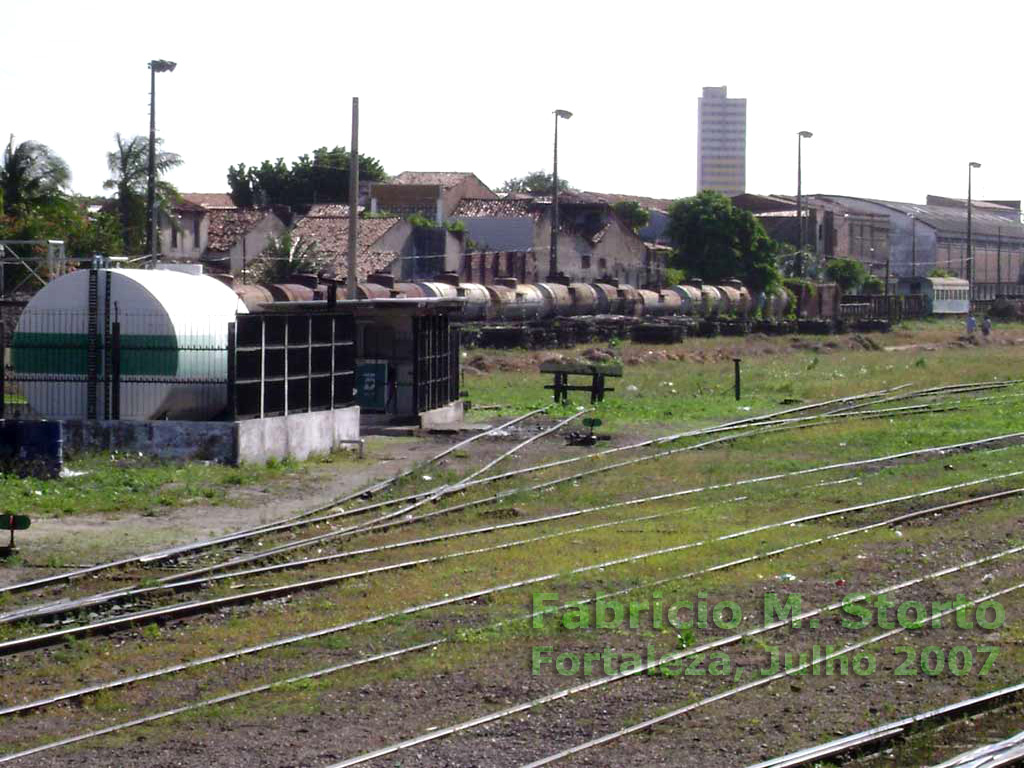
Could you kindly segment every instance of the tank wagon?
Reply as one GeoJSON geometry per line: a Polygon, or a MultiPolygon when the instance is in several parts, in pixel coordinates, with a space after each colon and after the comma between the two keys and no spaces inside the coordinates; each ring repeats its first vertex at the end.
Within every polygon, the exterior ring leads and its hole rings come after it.
{"type": "MultiPolygon", "coordinates": [[[[373,274],[357,288],[360,298],[458,298],[463,300],[462,311],[453,318],[465,322],[499,322],[526,323],[565,318],[581,318],[602,316],[657,319],[688,318],[695,320],[734,318],[743,322],[756,313],[767,320],[780,320],[787,316],[791,299],[785,290],[754,294],[737,279],[718,285],[711,285],[695,280],[657,290],[640,289],[607,277],[591,283],[573,282],[567,279],[525,284],[513,278],[499,278],[489,285],[461,282],[455,273],[445,273],[427,281],[396,282],[390,274],[373,274]]],[[[263,286],[237,286],[237,293],[251,310],[261,303],[300,300],[318,297],[325,292],[306,285],[286,284],[263,286]]]]}

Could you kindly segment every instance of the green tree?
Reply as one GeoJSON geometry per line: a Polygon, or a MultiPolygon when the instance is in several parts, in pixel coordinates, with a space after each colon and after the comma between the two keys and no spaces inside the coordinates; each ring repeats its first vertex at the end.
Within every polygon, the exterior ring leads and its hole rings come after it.
{"type": "MultiPolygon", "coordinates": [[[[347,203],[351,154],[346,148],[337,146],[332,149],[324,147],[314,150],[313,155],[302,155],[289,167],[281,157],[274,161],[264,160],[259,166],[247,167],[243,162],[229,167],[227,177],[233,201],[241,207],[279,204],[294,207],[318,203],[347,203]]],[[[381,164],[376,158],[359,154],[359,176],[361,180],[382,181],[387,177],[381,164]]]]}
{"type": "Polygon", "coordinates": [[[642,206],[637,201],[622,201],[615,203],[612,207],[619,216],[635,233],[647,226],[650,221],[650,212],[642,206]]]}
{"type": "Polygon", "coordinates": [[[11,216],[20,208],[27,209],[53,202],[66,196],[71,177],[71,172],[66,162],[45,145],[32,141],[25,141],[15,145],[13,133],[3,155],[3,163],[0,169],[0,213],[11,216]]]}
{"type": "Polygon", "coordinates": [[[827,261],[825,269],[825,274],[828,279],[838,284],[843,291],[849,293],[863,284],[868,274],[861,262],[852,259],[838,258],[827,261]]]}
{"type": "MultiPolygon", "coordinates": [[[[147,222],[146,200],[148,179],[148,137],[136,136],[126,141],[118,132],[115,136],[118,150],[108,153],[107,160],[111,178],[104,183],[104,188],[116,190],[124,253],[128,254],[141,253],[144,246],[147,222]]],[[[159,210],[168,213],[171,204],[178,199],[177,190],[169,183],[160,179],[162,175],[182,164],[182,159],[177,154],[160,150],[161,139],[157,139],[155,156],[156,200],[159,210]]]]}
{"type": "Polygon", "coordinates": [[[761,224],[750,212],[734,207],[728,198],[714,191],[706,190],[696,196],[675,201],[670,207],[667,232],[674,249],[671,266],[684,269],[687,275],[713,283],[736,277],[753,290],[762,290],[776,285],[780,278],[775,262],[778,246],[767,234],[761,224]]]}
{"type": "MultiPolygon", "coordinates": [[[[554,188],[554,179],[553,174],[540,170],[528,174],[522,177],[513,178],[506,181],[498,191],[506,193],[516,193],[543,196],[552,195],[554,188]]],[[[559,192],[569,191],[570,187],[569,182],[560,177],[558,186],[559,192]]]]}
{"type": "Polygon", "coordinates": [[[326,259],[318,250],[316,243],[302,238],[293,238],[291,233],[287,231],[277,238],[273,237],[268,238],[268,245],[252,268],[252,277],[256,283],[285,283],[293,276],[297,274],[317,273],[324,265],[326,259]]]}

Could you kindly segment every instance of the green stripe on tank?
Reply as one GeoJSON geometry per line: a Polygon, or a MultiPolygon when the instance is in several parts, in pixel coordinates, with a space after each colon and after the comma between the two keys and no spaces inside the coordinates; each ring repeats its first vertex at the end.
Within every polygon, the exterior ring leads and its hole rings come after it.
{"type": "MultiPolygon", "coordinates": [[[[87,375],[89,340],[87,334],[16,332],[11,342],[12,367],[16,373],[87,375]]],[[[121,375],[126,376],[137,375],[172,376],[178,375],[183,355],[209,354],[209,352],[179,351],[177,337],[172,335],[143,335],[122,335],[121,340],[121,375]]],[[[101,368],[103,359],[102,349],[99,356],[101,368]]],[[[191,346],[203,346],[203,340],[191,346]]]]}

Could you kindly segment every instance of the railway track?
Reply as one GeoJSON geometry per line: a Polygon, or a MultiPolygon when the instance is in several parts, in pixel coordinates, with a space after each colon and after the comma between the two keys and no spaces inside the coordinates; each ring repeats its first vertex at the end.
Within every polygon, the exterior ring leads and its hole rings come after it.
{"type": "MultiPolygon", "coordinates": [[[[143,622],[185,617],[219,610],[227,606],[269,599],[301,591],[325,587],[348,579],[370,575],[360,570],[357,575],[347,574],[335,575],[220,597],[142,611],[32,636],[0,642],[0,656],[62,641],[68,638],[96,634],[105,634],[143,622]]],[[[887,463],[905,458],[947,453],[953,450],[996,444],[1006,440],[1018,440],[1024,438],[1024,432],[962,443],[912,451],[855,461],[823,465],[811,468],[730,482],[690,488],[643,498],[643,503],[687,496],[699,493],[797,477],[831,470],[860,468],[887,463]]],[[[0,624],[32,618],[31,607],[16,614],[0,614],[0,624]]],[[[56,613],[66,613],[86,607],[93,608],[86,597],[85,602],[64,604],[56,613]]],[[[437,510],[421,517],[403,521],[404,525],[452,510],[437,510]]],[[[386,521],[362,530],[378,530],[379,526],[390,527],[386,521]]],[[[147,589],[146,595],[156,590],[147,589]]],[[[47,607],[36,607],[44,611],[47,607]]]]}
{"type": "MultiPolygon", "coordinates": [[[[401,549],[405,547],[416,546],[442,540],[459,538],[545,522],[609,508],[644,503],[648,500],[663,500],[667,498],[677,498],[707,490],[715,490],[734,487],[739,487],[754,482],[767,482],[779,479],[798,477],[806,474],[838,468],[858,470],[866,466],[865,462],[875,461],[881,463],[897,461],[930,455],[935,455],[951,451],[978,448],[993,448],[1003,441],[1019,441],[1022,437],[1021,433],[1010,433],[1005,435],[957,444],[940,446],[897,454],[892,454],[874,459],[865,460],[797,470],[791,473],[781,473],[771,476],[746,479],[728,483],[710,485],[703,488],[692,488],[666,494],[660,494],[642,499],[632,499],[598,507],[580,510],[574,510],[569,513],[560,513],[556,515],[544,516],[535,520],[528,520],[494,526],[486,526],[456,531],[451,534],[445,534],[375,547],[367,547],[362,550],[338,553],[337,559],[341,560],[363,554],[380,553],[401,549]]],[[[41,708],[60,701],[67,701],[73,698],[105,690],[112,690],[121,685],[131,685],[160,676],[193,668],[189,663],[168,668],[158,673],[148,673],[134,678],[129,681],[116,681],[118,685],[106,684],[100,684],[83,689],[75,695],[70,692],[46,701],[41,701],[0,710],[0,716],[28,711],[35,708],[41,708]]],[[[360,620],[349,622],[343,629],[333,628],[326,630],[321,630],[304,635],[302,639],[312,639],[336,631],[345,631],[345,629],[368,625],[394,616],[409,615],[420,611],[451,604],[459,600],[473,600],[488,593],[488,591],[473,590],[475,591],[441,601],[433,601],[429,603],[407,608],[378,617],[367,617],[366,621],[360,620]]],[[[503,549],[512,546],[524,546],[534,542],[572,533],[579,533],[600,528],[654,519],[666,515],[647,515],[581,527],[513,542],[509,542],[493,547],[484,547],[451,554],[452,557],[463,557],[475,554],[503,549]]],[[[335,665],[332,671],[336,671],[360,664],[370,663],[374,661],[383,661],[435,647],[442,642],[451,642],[443,637],[430,642],[371,656],[356,662],[347,662],[341,665],[335,665]]],[[[251,569],[251,572],[227,573],[215,578],[237,578],[241,576],[270,572],[270,568],[281,570],[292,567],[303,567],[332,559],[312,558],[306,558],[307,562],[287,563],[278,563],[263,569],[251,569]]],[[[816,421],[820,423],[828,423],[823,414],[815,417],[792,416],[785,418],[786,414],[779,413],[772,416],[775,423],[764,428],[770,428],[800,424],[808,424],[816,421]]],[[[927,408],[920,406],[912,406],[907,410],[902,408],[877,410],[879,397],[875,395],[870,402],[866,404],[861,404],[861,408],[874,408],[877,412],[874,416],[865,413],[865,417],[892,417],[903,411],[909,415],[921,412],[927,408]]],[[[364,576],[389,570],[396,570],[408,567],[417,567],[433,562],[439,562],[441,558],[420,558],[415,560],[391,564],[380,569],[364,569],[359,573],[364,576]]],[[[196,585],[213,580],[212,575],[202,579],[199,574],[189,577],[185,574],[171,574],[167,584],[168,588],[175,586],[175,580],[179,583],[176,588],[180,589],[185,587],[180,582],[187,581],[191,581],[196,585]]],[[[585,567],[601,569],[631,562],[635,562],[637,558],[655,557],[670,550],[649,552],[616,561],[606,561],[602,563],[585,567]]],[[[288,643],[272,642],[263,644],[257,650],[255,646],[249,649],[244,649],[237,656],[234,652],[220,655],[218,661],[224,661],[236,658],[246,653],[256,653],[285,645],[288,643]]],[[[216,699],[206,704],[232,700],[237,696],[249,695],[269,690],[285,681],[279,681],[254,688],[245,692],[236,692],[216,699]]],[[[989,478],[925,492],[922,497],[931,494],[953,490],[997,479],[1008,479],[1020,473],[1008,473],[1000,478],[989,478]]],[[[171,712],[141,718],[134,723],[140,724],[181,712],[190,711],[192,707],[177,708],[171,712]]],[[[366,531],[390,529],[393,519],[371,522],[366,531]]],[[[843,403],[840,407],[842,411],[831,416],[837,419],[853,418],[856,414],[849,413],[857,408],[844,408],[850,403],[843,403]]],[[[713,569],[722,569],[736,566],[753,560],[747,559],[739,559],[716,565],[713,569]]],[[[745,535],[776,526],[773,524],[766,527],[757,527],[745,533],[728,534],[718,540],[723,540],[745,535]]],[[[761,557],[775,557],[792,550],[791,546],[756,556],[755,560],[761,557]]],[[[959,386],[960,391],[952,393],[959,395],[985,391],[991,387],[985,383],[984,388],[970,389],[965,391],[959,386]]],[[[532,578],[527,580],[508,585],[499,585],[499,588],[515,588],[519,586],[535,583],[532,578]]],[[[904,500],[902,499],[888,499],[863,506],[868,508],[904,500]]],[[[833,540],[831,536],[796,546],[812,546],[833,540]]],[[[729,430],[725,430],[726,424],[702,431],[705,434],[715,434],[712,430],[736,431],[737,427],[733,427],[729,430]]],[[[985,499],[973,499],[960,502],[950,507],[983,503],[985,499]]],[[[492,467],[477,471],[477,477],[471,478],[471,483],[481,479],[486,482],[489,478],[480,476],[492,467]]],[[[832,511],[809,516],[808,521],[821,515],[839,514],[841,510],[832,511]]],[[[90,738],[94,735],[116,732],[118,728],[104,730],[83,738],[90,738]]],[[[597,468],[587,471],[611,471],[621,468],[622,464],[617,464],[613,469],[597,468]]],[[[659,441],[666,438],[659,438],[652,441],[648,441],[644,447],[659,445],[659,441]]],[[[934,508],[916,513],[907,513],[912,515],[919,514],[936,514],[934,508]]],[[[802,406],[797,412],[804,409],[821,408],[822,404],[813,404],[809,406],[802,406]]],[[[405,498],[410,501],[418,501],[424,499],[423,494],[405,498]]],[[[332,670],[326,668],[310,674],[331,674],[332,670]]],[[[453,510],[434,510],[429,516],[447,513],[453,510]]],[[[410,524],[426,517],[419,517],[409,522],[402,520],[396,521],[404,524],[410,524]]],[[[635,448],[635,445],[613,449],[616,452],[635,448]]],[[[395,500],[380,503],[382,509],[386,505],[394,505],[395,500]]],[[[338,574],[342,578],[353,578],[353,574],[338,574]]],[[[16,758],[24,755],[14,755],[6,757],[3,761],[16,758]]],[[[747,425],[760,423],[757,421],[743,420],[747,425]]],[[[692,572],[677,578],[684,578],[694,575],[698,572],[692,572]]],[[[793,524],[795,520],[790,520],[776,525],[793,524]]],[[[81,739],[75,738],[60,744],[72,743],[81,739]]],[[[1009,489],[1009,493],[1019,493],[1021,489],[1009,489]]],[[[571,480],[560,477],[559,482],[571,482],[571,480]]],[[[289,680],[307,679],[304,675],[289,680]]],[[[754,418],[764,420],[768,419],[768,415],[754,418]]],[[[522,493],[524,489],[512,489],[513,492],[522,493]]],[[[466,478],[451,485],[455,486],[460,482],[465,482],[466,478]]],[[[535,468],[526,468],[532,471],[542,471],[535,468]]],[[[710,446],[719,443],[707,441],[710,446]]],[[[1011,556],[1004,552],[1000,556],[1011,556]]],[[[429,493],[437,493],[437,488],[429,493]]],[[[204,663],[214,663],[211,659],[204,663]]],[[[693,446],[686,446],[687,449],[693,449],[693,446]]],[[[929,394],[924,396],[931,397],[936,395],[929,394]]],[[[293,643],[301,640],[291,639],[293,643]]],[[[693,546],[691,541],[686,547],[693,546]]],[[[554,574],[556,578],[563,574],[554,574]]],[[[627,466],[633,463],[632,461],[625,464],[627,466]]],[[[884,521],[881,525],[890,524],[884,521]]],[[[573,475],[574,480],[579,475],[573,475]]],[[[639,460],[646,460],[645,456],[639,460]]],[[[849,531],[842,534],[849,535],[849,531]]],[[[569,573],[576,573],[575,569],[569,573]]],[[[1012,554],[1018,554],[1015,550],[1012,554]]],[[[703,542],[699,545],[709,542],[703,542]]]]}
{"type": "MultiPolygon", "coordinates": [[[[934,515],[940,511],[978,504],[1023,492],[1024,487],[1009,491],[961,501],[904,514],[878,522],[757,555],[716,564],[707,568],[641,585],[646,589],[659,584],[734,567],[761,559],[770,558],[801,547],[814,546],[848,536],[869,531],[882,526],[893,525],[919,517],[934,515]]],[[[44,746],[0,757],[0,762],[5,762],[98,736],[111,733],[164,718],[272,689],[276,685],[326,675],[355,665],[353,662],[340,665],[335,665],[283,681],[261,685],[130,721],[121,725],[57,741],[44,746]]],[[[395,745],[386,752],[380,751],[361,756],[339,765],[353,765],[409,748],[530,709],[552,701],[568,697],[631,676],[632,672],[587,683],[481,718],[446,729],[435,731],[411,741],[395,745]]],[[[941,570],[916,579],[906,580],[871,594],[888,594],[928,580],[942,577],[1020,553],[1024,550],[1024,545],[941,570]]],[[[660,664],[715,648],[736,643],[746,637],[751,637],[777,629],[789,622],[777,622],[773,624],[662,658],[660,664]]],[[[433,641],[418,644],[362,660],[358,663],[388,659],[430,648],[445,642],[445,638],[439,638],[433,641]]],[[[28,711],[71,699],[71,693],[62,696],[2,710],[0,715],[23,714],[28,711]]],[[[678,549],[674,547],[658,553],[647,553],[617,561],[596,564],[575,569],[571,573],[599,570],[678,549]]],[[[806,620],[837,608],[843,603],[838,603],[803,613],[795,619],[806,620]]],[[[112,689],[116,683],[111,683],[104,686],[95,686],[76,692],[75,697],[112,689]]],[[[157,673],[150,673],[131,680],[119,681],[116,685],[126,685],[154,678],[157,673]]],[[[847,508],[818,514],[814,517],[832,516],[850,512],[847,508]]],[[[196,666],[194,662],[163,672],[167,674],[196,666]]],[[[464,595],[449,600],[433,602],[429,607],[459,601],[464,595]]],[[[265,644],[260,650],[265,650],[271,647],[279,647],[282,643],[265,644]]],[[[862,506],[866,508],[885,504],[888,500],[862,506]]],[[[517,585],[502,585],[493,591],[513,588],[517,585]]],[[[308,639],[322,633],[305,634],[301,639],[308,639]]],[[[540,583],[536,578],[519,584],[540,583]]],[[[231,656],[222,654],[216,660],[223,661],[231,656]]],[[[792,525],[795,521],[785,521],[776,525],[792,525]]],[[[357,622],[346,626],[350,628],[367,622],[357,622]]],[[[522,618],[529,619],[539,614],[533,613],[522,618]]],[[[743,534],[761,531],[763,526],[743,534]]],[[[947,489],[934,489],[933,494],[947,489]]],[[[577,605],[588,601],[580,601],[569,605],[577,605]]],[[[697,543],[681,547],[701,545],[697,543]]],[[[482,590],[475,595],[486,594],[482,590]]]]}

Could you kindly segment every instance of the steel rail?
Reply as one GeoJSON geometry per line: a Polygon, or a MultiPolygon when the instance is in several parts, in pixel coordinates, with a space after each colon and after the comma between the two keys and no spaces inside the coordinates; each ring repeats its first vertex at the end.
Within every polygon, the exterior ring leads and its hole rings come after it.
{"type": "MultiPolygon", "coordinates": [[[[170,559],[191,552],[225,544],[287,528],[295,524],[311,524],[316,521],[305,521],[307,517],[332,509],[348,501],[383,490],[468,444],[548,410],[550,405],[534,410],[459,442],[411,468],[404,471],[395,476],[358,491],[353,492],[328,503],[273,523],[246,529],[203,541],[180,546],[145,555],[112,561],[30,581],[0,587],[0,594],[32,590],[81,578],[112,569],[170,559]]],[[[365,510],[358,509],[340,513],[344,515],[353,515],[365,510]]]]}
{"type": "MultiPolygon", "coordinates": [[[[0,756],[0,763],[118,731],[184,712],[270,690],[285,683],[328,674],[345,667],[391,657],[439,645],[446,641],[442,639],[401,649],[338,667],[330,667],[284,681],[268,684],[166,711],[100,730],[39,746],[10,755],[0,756]]],[[[824,607],[805,612],[788,620],[781,620],[732,637],[710,642],[700,647],[676,653],[645,665],[640,669],[615,675],[568,689],[575,693],[643,672],[650,668],[714,648],[748,636],[754,636],[840,608],[846,603],[842,601],[824,607]]],[[[870,597],[893,592],[933,578],[937,578],[1023,551],[1023,547],[1018,547],[955,566],[885,588],[874,593],[860,595],[853,602],[862,602],[870,597]]],[[[356,764],[406,748],[396,749],[394,744],[385,752],[359,756],[330,768],[356,764]]],[[[445,731],[436,731],[414,740],[417,744],[456,732],[446,728],[445,731]]],[[[500,714],[501,718],[522,710],[525,705],[518,705],[500,714]]],[[[562,691],[543,698],[553,700],[573,694],[562,691]]],[[[492,715],[471,722],[478,724],[500,718],[492,715]]],[[[456,730],[468,730],[469,726],[460,723],[456,730]]],[[[196,662],[192,662],[180,667],[192,667],[196,662]]],[[[530,709],[540,703],[530,703],[530,709]]]]}
{"type": "Polygon", "coordinates": [[[1024,730],[1015,735],[1001,741],[972,749],[938,765],[932,768],[998,768],[1002,766],[1019,765],[1024,761],[1024,730]]]}
{"type": "MultiPolygon", "coordinates": [[[[10,653],[50,644],[66,637],[88,634],[98,631],[106,632],[113,631],[140,621],[173,618],[197,613],[253,600],[271,598],[294,592],[324,587],[354,577],[350,574],[341,574],[227,596],[197,601],[149,610],[47,633],[0,642],[0,656],[10,653]]],[[[892,456],[807,469],[765,478],[757,478],[695,489],[687,489],[649,497],[646,501],[656,501],[724,487],[733,487],[767,479],[777,479],[784,476],[797,476],[827,469],[861,465],[891,460],[892,456]]],[[[921,453],[921,450],[896,455],[901,456],[921,453]]],[[[989,438],[975,443],[995,440],[1001,438],[989,438]]],[[[358,576],[369,575],[364,571],[359,571],[358,576]]],[[[933,452],[939,449],[922,449],[926,452],[933,452]]],[[[678,546],[666,551],[678,551],[678,546]]],[[[383,566],[390,571],[391,566],[383,566]]],[[[557,574],[544,578],[554,578],[557,574]]]]}
{"type": "MultiPolygon", "coordinates": [[[[540,697],[450,726],[434,729],[424,734],[371,751],[332,765],[327,768],[346,768],[393,754],[523,712],[647,672],[651,669],[698,654],[737,643],[749,637],[754,637],[842,608],[845,601],[838,601],[817,609],[805,611],[791,619],[777,621],[697,646],[668,654],[656,660],[644,663],[635,668],[559,690],[540,697]]],[[[933,578],[938,578],[1006,556],[1024,551],[1024,547],[1016,547],[1009,550],[938,571],[888,587],[872,593],[860,595],[850,601],[858,602],[909,587],[933,578]]],[[[1023,582],[1010,590],[1024,587],[1023,582]]],[[[559,758],[566,755],[559,753],[559,758]]]]}
{"type": "MultiPolygon", "coordinates": [[[[219,581],[269,573],[319,562],[329,561],[341,557],[336,555],[308,560],[297,563],[285,563],[213,576],[205,576],[201,578],[159,586],[133,587],[89,597],[81,600],[62,604],[54,604],[9,612],[0,616],[0,624],[36,620],[98,607],[120,599],[149,595],[157,592],[203,586],[219,581]]],[[[438,563],[457,558],[493,552],[593,530],[662,518],[695,509],[689,507],[669,512],[634,517],[594,524],[489,546],[400,562],[325,577],[321,586],[342,582],[346,580],[438,563]]],[[[431,537],[436,541],[452,536],[431,537]]],[[[544,522],[544,519],[529,522],[544,522]]],[[[497,525],[489,530],[498,530],[497,525]]],[[[557,517],[565,517],[569,515],[563,514],[557,517]]]]}
{"type": "Polygon", "coordinates": [[[393,651],[382,653],[291,677],[287,679],[257,686],[201,701],[142,717],[123,723],[60,740],[6,755],[0,756],[0,763],[4,763],[104,735],[107,735],[176,715],[183,714],[209,706],[227,703],[251,695],[270,691],[279,687],[325,676],[374,662],[391,659],[411,653],[437,646],[441,641],[433,641],[393,651]]]}
{"type": "MultiPolygon", "coordinates": [[[[70,692],[46,699],[0,709],[0,716],[24,712],[101,691],[109,690],[156,677],[200,666],[330,634],[381,620],[380,616],[371,620],[351,622],[330,629],[317,631],[192,662],[70,692]]],[[[1007,477],[1022,475],[1023,471],[938,488],[923,492],[817,513],[759,526],[683,546],[679,549],[698,547],[714,542],[730,540],[776,528],[787,527],[829,517],[846,514],[898,502],[963,488],[1007,477]]],[[[721,564],[717,564],[698,571],[675,575],[642,584],[645,589],[663,584],[774,556],[785,549],[721,564]]],[[[896,517],[879,524],[871,524],[871,529],[914,517],[936,513],[934,508],[896,517]]],[[[602,594],[603,598],[627,594],[641,587],[633,586],[602,594]]],[[[943,507],[968,506],[980,500],[976,498],[952,503],[943,507]]],[[[564,604],[561,609],[586,605],[594,599],[587,599],[564,604]]],[[[519,620],[530,620],[556,609],[526,614],[519,620]]],[[[406,615],[417,611],[401,611],[383,616],[390,619],[398,615],[406,615]]],[[[492,626],[499,627],[515,620],[501,620],[492,626]]],[[[444,603],[461,601],[458,597],[444,603]]],[[[473,597],[480,597],[480,593],[474,593],[473,597]]],[[[597,569],[605,565],[598,564],[597,569]]],[[[427,605],[433,607],[435,602],[427,605]]]]}
{"type": "MultiPolygon", "coordinates": [[[[452,493],[461,491],[461,482],[443,486],[426,496],[413,503],[360,523],[273,547],[259,552],[230,559],[217,564],[196,569],[165,579],[170,583],[179,579],[192,578],[200,574],[209,573],[247,563],[265,559],[331,540],[350,536],[365,529],[408,514],[426,504],[437,501],[452,493]]],[[[521,442],[481,468],[470,474],[466,479],[471,479],[539,439],[556,431],[589,411],[581,411],[561,420],[551,427],[521,442]]]]}
{"type": "MultiPolygon", "coordinates": [[[[390,544],[276,564],[218,575],[170,581],[168,576],[161,585],[123,588],[72,601],[62,601],[10,611],[0,615],[0,624],[40,619],[98,607],[114,601],[151,594],[170,589],[180,589],[203,586],[219,581],[275,572],[341,560],[356,556],[439,542],[554,521],[621,507],[648,503],[659,496],[631,499],[508,523],[498,524],[390,544]]],[[[333,577],[342,580],[415,567],[464,556],[489,552],[614,525],[650,520],[693,509],[692,507],[667,513],[622,519],[492,546],[372,568],[333,577]]],[[[983,479],[965,482],[927,491],[814,514],[693,543],[695,547],[767,530],[891,504],[1021,475],[1024,471],[1018,471],[983,479]]]]}
{"type": "MultiPolygon", "coordinates": [[[[332,514],[324,517],[309,519],[312,515],[332,509],[346,501],[379,491],[410,475],[437,460],[474,441],[547,410],[551,406],[545,406],[466,439],[394,477],[321,506],[280,521],[231,533],[220,537],[143,555],[105,563],[26,582],[0,587],[0,594],[30,590],[67,582],[104,571],[126,566],[153,563],[190,553],[302,525],[310,525],[420,498],[444,487],[396,499],[384,501],[332,514]]],[[[607,454],[636,449],[687,437],[734,429],[742,425],[761,422],[781,415],[874,398],[910,386],[905,384],[891,388],[808,404],[767,414],[749,417],[708,428],[687,431],[614,448],[588,455],[517,470],[512,472],[471,481],[467,486],[492,482],[516,475],[534,472],[568,463],[597,458],[607,454]]]]}
{"type": "MultiPolygon", "coordinates": [[[[393,528],[448,514],[472,507],[501,501],[522,494],[530,494],[550,488],[562,483],[570,482],[604,472],[623,468],[643,461],[654,460],[681,452],[701,449],[739,436],[729,436],[692,445],[652,454],[588,470],[530,486],[505,490],[491,496],[465,502],[430,512],[408,520],[387,523],[364,529],[362,533],[393,528]]],[[[1024,431],[994,437],[899,453],[877,458],[828,465],[682,490],[661,495],[667,498],[789,478],[817,472],[865,466],[935,453],[941,454],[953,450],[967,449],[1003,440],[1021,440],[1024,436],[1024,431]]],[[[746,436],[765,434],[768,430],[740,433],[746,436]]]]}
{"type": "MultiPolygon", "coordinates": [[[[799,673],[819,664],[826,663],[857,650],[878,643],[907,631],[906,627],[900,626],[864,640],[843,647],[816,660],[802,664],[730,689],[619,730],[564,750],[528,764],[522,768],[538,768],[637,732],[645,730],[707,705],[730,698],[740,693],[757,688],[799,673]]],[[[1024,581],[1012,586],[966,602],[959,607],[931,613],[925,619],[925,623],[953,614],[965,607],[977,605],[1024,588],[1024,581]]],[[[343,762],[329,768],[338,768],[356,763],[343,762]]]]}
{"type": "Polygon", "coordinates": [[[883,743],[905,735],[910,727],[945,720],[965,714],[991,709],[1004,705],[1024,693],[1024,682],[995,691],[953,703],[869,729],[751,765],[747,768],[794,768],[834,757],[841,757],[852,752],[863,750],[870,745],[875,752],[883,743]]]}

